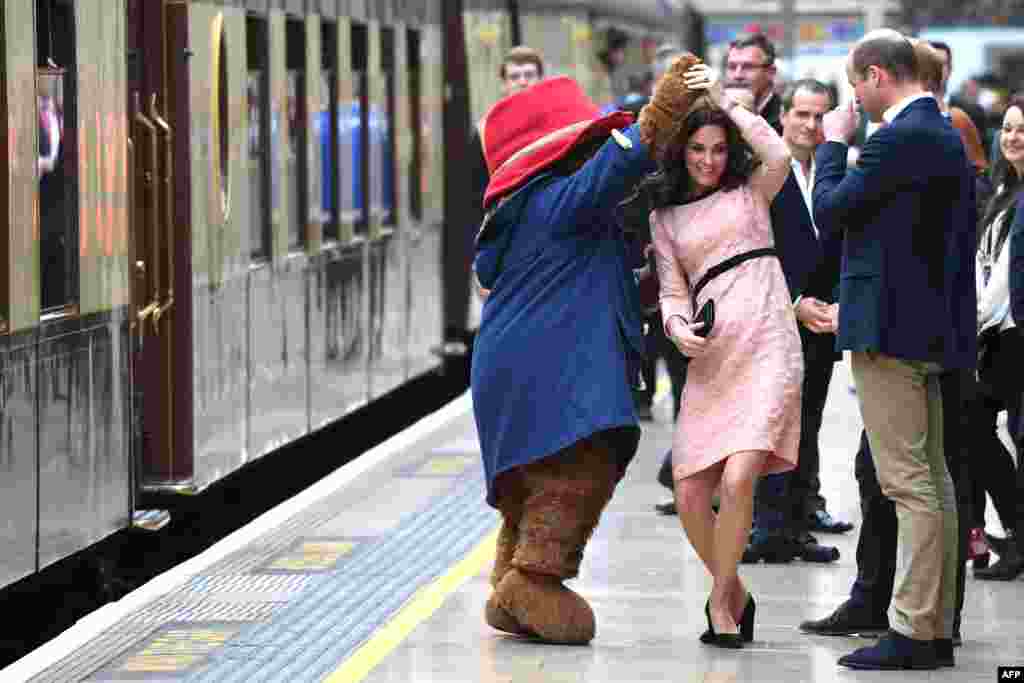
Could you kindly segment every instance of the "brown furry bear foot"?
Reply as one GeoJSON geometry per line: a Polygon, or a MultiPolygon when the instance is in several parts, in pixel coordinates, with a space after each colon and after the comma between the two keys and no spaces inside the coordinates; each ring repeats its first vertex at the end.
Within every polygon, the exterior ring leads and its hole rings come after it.
{"type": "Polygon", "coordinates": [[[488,625],[497,630],[516,635],[523,636],[536,636],[533,632],[523,626],[507,611],[499,604],[495,593],[492,593],[485,606],[485,620],[488,625]]]}
{"type": "Polygon", "coordinates": [[[596,630],[595,615],[586,600],[565,586],[559,577],[526,572],[512,567],[505,575],[492,597],[498,606],[521,626],[543,641],[561,644],[587,644],[593,639],[596,630]]]}

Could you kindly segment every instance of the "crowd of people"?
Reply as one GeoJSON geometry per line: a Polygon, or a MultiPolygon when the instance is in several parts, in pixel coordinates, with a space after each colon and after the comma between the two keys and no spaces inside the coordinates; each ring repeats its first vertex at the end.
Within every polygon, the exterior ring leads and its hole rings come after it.
{"type": "Polygon", "coordinates": [[[596,633],[596,619],[586,599],[563,584],[577,573],[588,540],[638,447],[641,420],[652,419],[653,357],[663,356],[672,381],[675,434],[658,477],[674,494],[658,511],[678,515],[685,534],[713,579],[702,643],[737,650],[753,639],[757,604],[738,572],[744,562],[836,562],[840,553],[810,533],[846,533],[854,526],[830,515],[820,489],[819,436],[834,365],[847,352],[864,427],[856,448],[855,473],[862,511],[857,550],[857,576],[847,600],[830,615],[799,625],[809,634],[840,635],[878,631],[879,641],[840,658],[839,665],[861,669],[930,669],[955,666],[969,561],[978,580],[1013,580],[1024,571],[1024,470],[999,438],[997,416],[1004,411],[1016,451],[1024,440],[1024,348],[1014,320],[1024,319],[1024,94],[1009,100],[992,156],[970,116],[945,100],[952,56],[948,47],[884,29],[864,35],[847,56],[847,75],[855,99],[839,106],[835,87],[807,78],[776,88],[775,48],[763,35],[741,36],[728,49],[721,77],[694,55],[663,45],[651,73],[636,78],[618,110],[603,114],[570,77],[545,77],[542,57],[530,48],[515,47],[501,69],[506,94],[473,129],[481,220],[476,228],[475,283],[484,305],[470,371],[489,502],[503,518],[484,619],[497,630],[557,643],[587,643],[596,633]],[[990,496],[1006,536],[985,532],[985,497],[990,496]]]}

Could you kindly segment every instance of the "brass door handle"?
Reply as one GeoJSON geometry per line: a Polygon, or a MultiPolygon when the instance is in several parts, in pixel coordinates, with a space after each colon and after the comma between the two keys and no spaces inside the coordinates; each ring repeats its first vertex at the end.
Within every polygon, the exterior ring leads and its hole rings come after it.
{"type": "MultiPolygon", "coordinates": [[[[150,303],[136,314],[139,322],[154,314],[159,307],[159,293],[160,267],[158,234],[159,230],[159,194],[156,190],[158,156],[157,141],[157,129],[154,123],[143,113],[138,92],[134,93],[135,109],[133,120],[139,128],[139,138],[148,137],[145,145],[141,139],[135,154],[141,165],[144,189],[148,194],[150,200],[145,206],[151,215],[146,223],[151,227],[150,244],[150,261],[152,268],[150,279],[150,303]]],[[[141,219],[144,212],[135,207],[136,218],[141,219]]]]}
{"type": "MultiPolygon", "coordinates": [[[[155,134],[163,136],[163,174],[154,174],[163,189],[163,199],[162,204],[163,214],[156,223],[163,225],[163,245],[167,260],[166,298],[154,313],[153,320],[155,327],[163,314],[174,305],[174,253],[173,208],[174,204],[173,181],[173,136],[171,126],[159,113],[156,106],[157,94],[153,93],[150,102],[150,118],[155,125],[155,134]]],[[[160,166],[157,155],[154,162],[154,167],[159,172],[160,166]]]]}

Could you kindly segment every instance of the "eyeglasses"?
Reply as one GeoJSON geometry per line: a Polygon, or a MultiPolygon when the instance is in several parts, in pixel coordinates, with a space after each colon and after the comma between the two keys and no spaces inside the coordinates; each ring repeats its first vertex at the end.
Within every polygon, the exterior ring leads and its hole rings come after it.
{"type": "Polygon", "coordinates": [[[521,71],[511,70],[506,70],[505,80],[510,81],[517,81],[521,80],[526,81],[534,81],[539,79],[539,75],[536,70],[525,70],[521,71]]]}
{"type": "Polygon", "coordinates": [[[727,71],[732,72],[750,72],[770,67],[774,64],[768,63],[764,63],[760,64],[740,62],[727,62],[726,67],[727,71]]]}

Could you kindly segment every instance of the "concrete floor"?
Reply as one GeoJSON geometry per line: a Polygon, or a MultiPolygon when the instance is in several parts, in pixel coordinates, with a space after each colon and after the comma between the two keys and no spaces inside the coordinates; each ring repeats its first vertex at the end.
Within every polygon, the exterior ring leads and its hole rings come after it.
{"type": "MultiPolygon", "coordinates": [[[[674,517],[657,516],[651,506],[670,497],[654,480],[658,465],[671,440],[670,399],[658,404],[655,423],[647,423],[637,458],[617,492],[589,546],[575,589],[590,599],[598,618],[598,635],[589,647],[544,646],[501,634],[484,624],[481,611],[489,592],[488,567],[468,581],[363,679],[374,683],[418,681],[534,682],[671,681],[812,681],[816,683],[869,680],[994,681],[998,665],[1024,664],[1024,587],[1023,583],[977,582],[969,575],[963,621],[964,645],[956,651],[957,668],[926,672],[855,672],[836,665],[837,658],[871,641],[853,637],[818,637],[801,634],[796,627],[802,619],[823,617],[845,599],[856,572],[854,553],[860,519],[853,465],[861,424],[848,367],[844,362],[836,367],[821,436],[823,489],[833,515],[859,524],[846,535],[820,535],[819,540],[839,547],[841,560],[829,565],[802,564],[741,566],[741,573],[758,601],[756,640],[742,651],[726,651],[702,645],[697,640],[704,627],[703,606],[711,581],[674,517]]],[[[1002,532],[993,516],[989,531],[1002,532]]]]}

